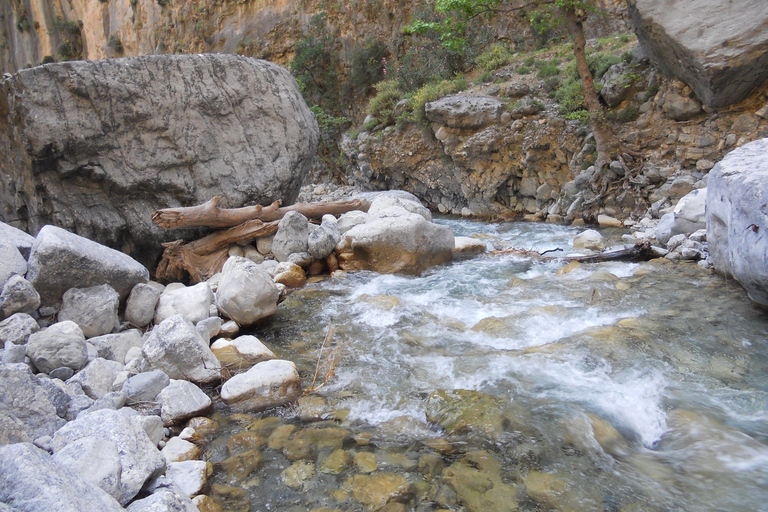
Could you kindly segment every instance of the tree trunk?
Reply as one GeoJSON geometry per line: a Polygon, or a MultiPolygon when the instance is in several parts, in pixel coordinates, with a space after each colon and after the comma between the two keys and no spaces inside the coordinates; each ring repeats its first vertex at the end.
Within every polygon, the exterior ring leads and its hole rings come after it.
{"type": "Polygon", "coordinates": [[[583,27],[584,14],[578,12],[572,7],[563,7],[561,9],[567,21],[568,28],[573,40],[573,50],[581,83],[586,106],[589,112],[591,126],[595,139],[598,156],[594,166],[598,173],[609,164],[611,159],[618,150],[618,142],[606,120],[604,111],[599,101],[594,85],[592,76],[588,66],[585,51],[586,42],[583,27]]]}

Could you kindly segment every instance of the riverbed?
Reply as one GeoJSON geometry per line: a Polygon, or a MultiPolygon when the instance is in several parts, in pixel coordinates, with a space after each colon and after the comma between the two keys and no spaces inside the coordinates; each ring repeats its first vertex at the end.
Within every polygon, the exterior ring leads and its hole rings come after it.
{"type": "MultiPolygon", "coordinates": [[[[432,269],[418,277],[359,272],[317,281],[290,295],[273,318],[254,332],[281,357],[297,362],[305,389],[312,385],[319,359],[318,390],[301,399],[298,405],[253,415],[228,415],[220,408],[214,416],[221,426],[205,448],[204,457],[215,464],[211,480],[221,493],[242,489],[221,501],[228,510],[378,510],[472,510],[745,511],[768,510],[768,314],[751,303],[740,285],[695,264],[657,260],[641,263],[617,262],[575,265],[504,250],[511,248],[572,254],[571,239],[585,229],[538,223],[488,223],[438,218],[460,236],[475,236],[486,242],[490,252],[432,269]],[[248,467],[216,464],[245,451],[253,458],[248,467]]],[[[605,231],[609,243],[620,244],[622,231],[605,231]]]]}

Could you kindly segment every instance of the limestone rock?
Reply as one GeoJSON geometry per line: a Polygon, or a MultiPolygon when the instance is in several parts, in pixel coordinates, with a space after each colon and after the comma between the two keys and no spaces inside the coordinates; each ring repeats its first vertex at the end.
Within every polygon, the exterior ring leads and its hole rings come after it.
{"type": "Polygon", "coordinates": [[[216,341],[211,345],[211,349],[223,366],[233,366],[237,368],[245,366],[250,366],[260,362],[276,358],[275,354],[257,338],[251,335],[244,335],[238,337],[233,340],[223,339],[223,338],[216,341]]]}
{"type": "Polygon", "coordinates": [[[661,244],[666,244],[672,236],[684,234],[692,233],[700,229],[706,228],[706,223],[705,206],[707,194],[707,188],[694,190],[679,200],[673,211],[663,215],[656,229],[656,238],[661,244]]]}
{"type": "Polygon", "coordinates": [[[341,235],[342,235],[354,227],[359,224],[363,224],[367,221],[369,217],[368,213],[356,210],[342,214],[337,221],[337,226],[341,235]]]}
{"type": "Polygon", "coordinates": [[[346,232],[339,243],[336,250],[340,265],[343,270],[371,270],[382,273],[406,273],[417,274],[431,266],[446,263],[453,259],[454,237],[450,228],[429,222],[420,215],[411,213],[401,209],[401,215],[373,218],[364,224],[358,225],[346,232]]]}
{"type": "Polygon", "coordinates": [[[487,251],[486,243],[476,238],[457,236],[454,240],[454,254],[460,254],[483,253],[487,251]]]}
{"type": "Polygon", "coordinates": [[[108,334],[113,330],[118,322],[117,314],[120,300],[116,291],[110,285],[104,284],[87,288],[73,288],[66,291],[62,299],[62,307],[58,315],[59,321],[70,320],[78,324],[86,338],[108,334]]]}
{"type": "Polygon", "coordinates": [[[306,274],[303,269],[299,265],[287,262],[279,264],[275,271],[274,279],[275,283],[284,285],[290,288],[300,288],[306,285],[307,279],[306,274]]]}
{"type": "Polygon", "coordinates": [[[117,444],[110,440],[93,437],[85,437],[69,443],[53,455],[53,460],[77,474],[86,482],[103,490],[115,499],[120,498],[120,480],[122,469],[117,444]]]}
{"type": "Polygon", "coordinates": [[[307,218],[299,212],[290,211],[279,222],[277,231],[272,242],[272,252],[277,260],[281,262],[287,261],[290,254],[307,252],[309,231],[307,218]]]}
{"type": "Polygon", "coordinates": [[[163,231],[151,222],[150,214],[156,209],[202,203],[225,190],[230,208],[250,204],[268,204],[279,199],[288,205],[296,199],[301,184],[312,165],[319,136],[318,126],[289,71],[269,62],[224,53],[185,55],[152,55],[119,59],[70,61],[22,70],[3,83],[0,96],[13,126],[8,127],[3,115],[3,147],[12,146],[19,155],[16,160],[7,159],[0,163],[0,202],[10,206],[1,213],[2,219],[35,232],[45,223],[56,224],[115,248],[126,247],[147,266],[154,262],[162,249],[159,243],[183,237],[177,232],[163,231]]]}
{"type": "Polygon", "coordinates": [[[124,510],[117,501],[104,491],[87,482],[68,468],[54,461],[48,453],[29,443],[23,443],[0,447],[0,503],[12,503],[12,510],[28,512],[38,511],[55,512],[80,512],[88,510],[97,510],[105,512],[120,512],[124,510]]]}
{"type": "Polygon", "coordinates": [[[313,224],[309,224],[308,247],[308,251],[314,259],[322,260],[332,253],[341,236],[338,227],[336,219],[331,215],[327,215],[323,217],[322,223],[319,227],[313,224]]]}
{"type": "Polygon", "coordinates": [[[170,384],[163,389],[157,396],[157,400],[161,406],[161,415],[164,425],[168,426],[176,424],[190,418],[204,413],[211,407],[212,403],[210,398],[199,388],[193,383],[181,380],[172,380],[170,384]]]}
{"type": "Polygon", "coordinates": [[[87,342],[95,347],[99,357],[121,363],[126,363],[126,357],[131,349],[135,348],[142,349],[143,341],[141,332],[135,329],[130,329],[122,332],[90,338],[87,342]]]}
{"type": "Polygon", "coordinates": [[[716,108],[739,102],[768,77],[768,3],[749,0],[736,0],[725,2],[718,0],[684,0],[673,2],[666,2],[658,0],[630,0],[628,4],[632,25],[642,48],[663,71],[680,79],[692,87],[698,97],[708,106],[716,108]]]}
{"type": "Polygon", "coordinates": [[[251,325],[274,314],[277,310],[277,302],[280,294],[274,282],[267,272],[258,265],[245,258],[237,257],[230,257],[225,264],[222,271],[222,275],[216,295],[216,304],[221,312],[241,325],[251,325]]]}
{"type": "Polygon", "coordinates": [[[138,283],[131,291],[126,303],[125,314],[125,320],[137,327],[143,327],[149,324],[154,317],[156,307],[162,292],[155,287],[151,285],[143,283],[138,283]]]}
{"type": "Polygon", "coordinates": [[[25,313],[30,314],[35,312],[40,305],[40,296],[29,281],[28,281],[20,275],[12,275],[5,283],[0,294],[0,321],[16,313],[25,313]]]}
{"type": "Polygon", "coordinates": [[[178,313],[165,320],[154,328],[144,342],[142,352],[147,361],[155,368],[164,371],[171,379],[184,379],[199,383],[209,383],[219,380],[221,367],[219,362],[210,350],[207,340],[203,339],[190,321],[178,313]]]}
{"type": "Polygon", "coordinates": [[[692,118],[702,112],[701,106],[696,100],[675,94],[670,94],[665,97],[663,108],[664,113],[671,119],[678,121],[684,121],[692,118]]]}
{"type": "Polygon", "coordinates": [[[160,477],[151,483],[147,490],[151,492],[149,496],[132,502],[126,509],[130,512],[200,512],[190,498],[171,480],[165,477],[160,477]]]}
{"type": "MultiPolygon", "coordinates": [[[[39,437],[53,434],[65,422],[57,416],[59,411],[45,386],[32,374],[27,365],[21,364],[0,364],[0,445],[21,442],[29,442],[39,437]]],[[[64,403],[61,408],[65,410],[68,404],[64,403]]]]}
{"type": "Polygon", "coordinates": [[[159,298],[154,318],[155,325],[174,315],[181,314],[194,324],[210,316],[210,307],[214,301],[214,294],[206,281],[192,286],[187,287],[179,283],[168,285],[159,298]]]}
{"type": "Polygon", "coordinates": [[[378,473],[373,475],[355,475],[351,480],[353,498],[357,501],[365,505],[371,510],[378,510],[382,508],[390,502],[409,497],[409,486],[407,481],[403,476],[391,473],[378,473]]]}
{"type": "Polygon", "coordinates": [[[0,343],[4,344],[8,341],[18,345],[22,345],[26,344],[30,335],[40,330],[40,327],[36,320],[29,315],[24,313],[17,313],[0,322],[0,343]]]}
{"type": "Polygon", "coordinates": [[[190,498],[203,492],[207,484],[209,466],[207,461],[193,460],[170,463],[167,468],[166,477],[171,480],[190,498]]]}
{"type": "Polygon", "coordinates": [[[3,240],[5,243],[16,247],[23,257],[27,259],[29,256],[31,248],[34,243],[35,238],[27,233],[21,230],[3,222],[0,222],[0,240],[3,240]]]}
{"type": "Polygon", "coordinates": [[[289,361],[275,359],[259,363],[249,370],[233,377],[224,384],[221,391],[221,396],[226,404],[243,411],[259,411],[288,403],[297,397],[301,392],[301,383],[295,364],[289,361]]]}
{"type": "Polygon", "coordinates": [[[0,286],[4,285],[7,280],[13,275],[25,276],[27,269],[27,262],[18,249],[14,246],[2,241],[0,244],[0,286]]]}
{"type": "Polygon", "coordinates": [[[148,270],[129,256],[55,226],[47,225],[41,229],[31,250],[26,277],[40,294],[42,305],[50,305],[60,302],[64,293],[71,288],[85,288],[102,284],[108,284],[117,291],[121,298],[125,298],[136,283],[147,282],[149,275],[148,270]]]}
{"type": "Polygon", "coordinates": [[[113,410],[101,410],[89,414],[80,416],[57,431],[53,438],[54,453],[65,448],[69,444],[86,437],[109,440],[116,444],[120,455],[121,475],[117,500],[123,505],[129,502],[141,489],[146,481],[159,475],[165,470],[165,461],[142,427],[125,415],[113,410]]]}
{"type": "Polygon", "coordinates": [[[427,103],[424,108],[427,118],[430,122],[454,128],[467,128],[478,129],[497,122],[503,110],[503,103],[495,98],[463,95],[446,96],[436,101],[427,103]]]}
{"type": "Polygon", "coordinates": [[[119,372],[123,370],[123,364],[105,359],[101,358],[96,358],[91,361],[80,371],[67,381],[67,384],[77,382],[82,388],[86,395],[95,400],[98,400],[113,391],[113,384],[119,372]]]}
{"type": "Polygon", "coordinates": [[[416,197],[409,194],[405,195],[400,191],[393,191],[378,195],[372,200],[368,210],[369,218],[379,218],[399,215],[401,208],[411,213],[417,214],[423,217],[427,221],[432,222],[431,212],[426,208],[422,204],[416,197]]]}
{"type": "Polygon", "coordinates": [[[768,139],[760,139],[733,151],[724,157],[709,174],[706,199],[707,238],[711,260],[716,270],[736,278],[747,291],[751,300],[768,307],[768,238],[764,235],[768,229],[768,211],[755,205],[763,205],[768,194],[766,187],[768,180],[768,139]]]}
{"type": "Polygon", "coordinates": [[[130,405],[141,402],[154,402],[159,393],[170,384],[170,378],[162,370],[155,370],[146,372],[131,377],[124,382],[121,389],[126,396],[126,403],[130,405]]]}
{"type": "Polygon", "coordinates": [[[602,85],[599,94],[609,107],[615,107],[622,103],[629,95],[633,81],[630,75],[630,65],[624,62],[613,64],[599,80],[602,85]]]}
{"type": "Polygon", "coordinates": [[[161,451],[161,453],[165,459],[167,464],[187,460],[197,459],[201,450],[196,445],[179,437],[171,437],[161,451]]]}
{"type": "Polygon", "coordinates": [[[38,370],[47,373],[60,367],[67,367],[77,371],[85,367],[88,361],[88,354],[84,336],[79,326],[71,321],[63,321],[55,324],[42,331],[29,335],[26,352],[38,370]]]}

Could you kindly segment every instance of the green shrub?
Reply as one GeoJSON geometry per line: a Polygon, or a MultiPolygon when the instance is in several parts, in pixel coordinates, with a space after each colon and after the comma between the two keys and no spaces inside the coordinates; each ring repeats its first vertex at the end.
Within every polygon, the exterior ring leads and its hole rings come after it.
{"type": "Polygon", "coordinates": [[[550,64],[545,64],[540,66],[537,72],[537,78],[543,79],[556,76],[560,74],[560,69],[556,65],[550,64]]]}
{"type": "Polygon", "coordinates": [[[453,82],[456,92],[462,91],[468,88],[468,83],[466,79],[463,75],[460,76],[456,77],[453,81],[453,82]]]}
{"type": "Polygon", "coordinates": [[[54,57],[50,55],[45,55],[42,61],[43,64],[54,63],[55,61],[54,57]]]}
{"type": "Polygon", "coordinates": [[[370,100],[368,106],[368,113],[374,116],[383,124],[387,125],[394,121],[392,117],[396,105],[403,95],[400,90],[399,83],[396,79],[392,79],[380,82],[374,86],[376,93],[370,100]]]}
{"type": "Polygon", "coordinates": [[[617,112],[612,111],[607,114],[607,118],[612,121],[623,123],[630,122],[636,120],[639,116],[639,108],[634,105],[630,105],[617,112]]]}
{"type": "Polygon", "coordinates": [[[404,92],[411,92],[417,90],[428,83],[449,78],[454,74],[451,63],[451,56],[449,51],[442,47],[439,41],[430,41],[423,38],[417,38],[412,40],[410,45],[400,57],[394,67],[394,74],[404,92]]]}
{"type": "Polygon", "coordinates": [[[291,71],[299,84],[302,93],[307,103],[321,105],[326,111],[335,112],[339,110],[338,65],[335,55],[336,38],[329,31],[326,22],[326,14],[322,12],[311,19],[309,29],[294,46],[295,55],[293,60],[289,65],[291,71]]]}
{"type": "Polygon", "coordinates": [[[523,61],[523,65],[530,68],[531,67],[535,66],[536,62],[536,57],[532,55],[528,57],[523,61]]]}
{"type": "Polygon", "coordinates": [[[493,76],[494,76],[492,71],[487,71],[480,75],[478,79],[478,83],[485,83],[493,81],[493,76]]]}
{"type": "Polygon", "coordinates": [[[70,35],[78,35],[80,32],[80,27],[77,21],[69,21],[65,20],[60,16],[56,16],[49,31],[49,35],[57,34],[70,35]]]}
{"type": "Polygon", "coordinates": [[[109,37],[108,46],[112,48],[117,53],[123,53],[124,49],[121,39],[118,35],[114,34],[109,37]]]}
{"type": "Polygon", "coordinates": [[[370,131],[380,124],[378,119],[374,118],[372,118],[365,122],[363,127],[365,131],[370,131]]]}
{"type": "Polygon", "coordinates": [[[522,75],[531,73],[532,69],[524,65],[522,65],[515,69],[515,72],[522,75]]]}
{"type": "Polygon", "coordinates": [[[76,60],[80,58],[80,53],[76,45],[72,42],[66,41],[58,48],[57,53],[60,61],[76,60]]]}
{"type": "Polygon", "coordinates": [[[559,112],[564,115],[583,109],[584,97],[580,80],[569,77],[561,82],[560,86],[553,92],[552,96],[559,104],[559,112]]]}
{"type": "Polygon", "coordinates": [[[19,32],[25,32],[30,30],[31,24],[28,18],[26,13],[23,13],[19,19],[16,24],[16,28],[17,28],[19,32]]]}
{"type": "Polygon", "coordinates": [[[616,55],[600,53],[591,53],[587,52],[587,60],[590,71],[592,74],[594,79],[596,80],[602,77],[612,65],[616,64],[622,61],[622,59],[616,55]]]}
{"type": "Polygon", "coordinates": [[[386,58],[389,52],[385,43],[377,39],[368,38],[363,45],[355,47],[352,51],[350,62],[350,81],[353,86],[360,88],[366,91],[374,84],[385,78],[387,65],[386,58]]]}
{"type": "Polygon", "coordinates": [[[488,50],[484,52],[477,58],[475,62],[478,68],[485,71],[492,71],[498,69],[511,63],[514,57],[514,53],[504,44],[495,44],[488,50]]]}

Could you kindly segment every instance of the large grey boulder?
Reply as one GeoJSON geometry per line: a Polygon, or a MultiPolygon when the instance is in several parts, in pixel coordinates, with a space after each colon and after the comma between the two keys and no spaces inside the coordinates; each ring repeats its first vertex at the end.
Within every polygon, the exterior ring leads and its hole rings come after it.
{"type": "Polygon", "coordinates": [[[0,239],[11,245],[16,247],[25,259],[29,257],[30,251],[35,239],[34,237],[19,229],[3,222],[0,222],[0,239]]]}
{"type": "Polygon", "coordinates": [[[103,512],[119,512],[124,510],[116,500],[101,489],[84,480],[77,474],[67,467],[54,461],[48,453],[29,443],[23,443],[0,447],[0,503],[11,503],[14,510],[22,512],[80,512],[92,510],[103,512]]]}
{"type": "Polygon", "coordinates": [[[149,266],[163,250],[159,243],[182,237],[178,232],[163,231],[151,222],[151,213],[156,209],[202,203],[226,190],[228,207],[237,207],[246,203],[269,204],[278,199],[287,205],[295,200],[303,180],[311,168],[319,136],[317,124],[290,72],[274,64],[246,57],[221,53],[186,55],[156,55],[96,61],[72,61],[25,69],[1,84],[0,104],[6,105],[0,118],[0,147],[11,147],[14,157],[0,161],[0,203],[8,205],[0,214],[0,218],[35,233],[45,222],[59,225],[112,247],[125,248],[149,266]]]}
{"type": "Polygon", "coordinates": [[[52,305],[60,302],[64,293],[71,288],[84,288],[104,284],[108,284],[117,291],[121,298],[125,298],[137,283],[149,281],[149,271],[130,256],[52,225],[47,225],[41,229],[31,250],[26,277],[40,294],[42,305],[52,305]]]}
{"type": "Polygon", "coordinates": [[[700,229],[706,228],[706,220],[705,209],[707,193],[707,188],[692,191],[679,200],[673,211],[663,215],[656,229],[656,237],[659,242],[666,245],[670,238],[675,235],[692,233],[700,229]]]}
{"type": "Polygon", "coordinates": [[[273,280],[265,270],[247,258],[233,256],[228,259],[223,268],[216,295],[216,305],[221,312],[231,319],[241,325],[251,325],[274,314],[277,310],[277,302],[279,298],[279,292],[273,280]]]}
{"type": "Polygon", "coordinates": [[[79,372],[88,362],[88,354],[84,336],[79,326],[71,321],[63,321],[55,324],[42,331],[30,335],[27,344],[26,352],[38,370],[45,373],[49,373],[57,368],[66,367],[79,372]]]}
{"type": "Polygon", "coordinates": [[[120,495],[120,480],[122,469],[117,444],[111,440],[92,437],[84,437],[68,444],[53,455],[53,460],[77,474],[86,482],[103,490],[111,496],[117,499],[120,495]]]}
{"type": "Polygon", "coordinates": [[[308,251],[312,257],[318,260],[322,260],[332,253],[341,237],[336,218],[332,215],[326,214],[323,218],[320,227],[309,223],[308,247],[308,251]]]}
{"type": "Polygon", "coordinates": [[[426,103],[425,108],[426,117],[430,122],[454,128],[467,129],[479,129],[498,122],[505,105],[495,98],[464,95],[454,95],[445,97],[433,102],[426,103]]]}
{"type": "Polygon", "coordinates": [[[768,222],[768,212],[764,206],[768,200],[768,139],[761,139],[745,145],[726,155],[709,173],[706,202],[707,238],[710,257],[715,269],[738,280],[746,290],[752,300],[764,306],[768,306],[768,222]]]}
{"type": "Polygon", "coordinates": [[[176,424],[193,417],[198,416],[206,412],[211,407],[212,403],[211,399],[198,387],[193,383],[181,380],[172,380],[168,386],[161,390],[157,397],[157,401],[161,404],[161,417],[164,425],[168,426],[176,424]]]}
{"type": "Polygon", "coordinates": [[[0,322],[0,343],[5,344],[5,342],[10,341],[18,345],[22,345],[26,344],[30,335],[40,330],[40,326],[34,318],[25,313],[17,313],[0,322]]]}
{"type": "Polygon", "coordinates": [[[113,385],[118,373],[123,370],[124,365],[118,362],[98,357],[89,362],[83,369],[67,380],[67,384],[74,383],[78,383],[88,397],[97,400],[103,397],[109,393],[113,392],[113,385]]]}
{"type": "Polygon", "coordinates": [[[8,244],[4,241],[0,241],[0,286],[3,286],[8,279],[13,275],[25,276],[27,269],[27,262],[20,252],[15,246],[8,244]]]}
{"type": "Polygon", "coordinates": [[[58,415],[57,409],[46,389],[24,364],[0,364],[0,444],[5,444],[30,441],[43,436],[50,436],[65,423],[58,415]]]}
{"type": "Polygon", "coordinates": [[[422,215],[410,212],[401,207],[394,206],[379,212],[365,223],[357,225],[344,234],[336,248],[336,252],[341,268],[345,270],[371,270],[382,273],[404,273],[417,274],[431,266],[449,262],[453,259],[454,237],[450,228],[427,221],[422,215]]]}
{"type": "Polygon", "coordinates": [[[768,3],[760,0],[677,0],[673,2],[662,0],[628,0],[628,6],[632,24],[644,52],[651,57],[663,71],[680,79],[692,87],[699,99],[709,106],[716,108],[739,102],[768,78],[768,3]]]}
{"type": "Polygon", "coordinates": [[[89,437],[113,441],[117,446],[121,465],[119,490],[117,500],[125,506],[141,489],[146,481],[160,475],[165,469],[165,460],[145,432],[140,422],[116,411],[105,409],[80,416],[57,431],[53,438],[53,449],[55,454],[77,440],[89,437]]]}
{"type": "Polygon", "coordinates": [[[181,314],[194,323],[198,322],[210,316],[210,307],[214,301],[214,295],[207,282],[203,282],[187,287],[180,283],[175,283],[168,285],[159,298],[153,321],[157,324],[174,315],[181,314]]]}
{"type": "Polygon", "coordinates": [[[286,262],[291,254],[307,252],[309,231],[308,224],[308,220],[303,214],[294,211],[290,211],[278,222],[278,229],[272,242],[272,252],[277,260],[280,262],[286,262]]]}
{"type": "Polygon", "coordinates": [[[228,380],[221,389],[221,397],[226,404],[239,411],[259,411],[286,404],[298,397],[301,392],[300,379],[295,364],[290,361],[274,359],[258,363],[246,372],[237,375],[228,380]]]}
{"type": "Polygon", "coordinates": [[[153,368],[163,370],[171,379],[183,379],[198,383],[210,383],[221,379],[221,365],[210,349],[207,340],[203,339],[192,323],[182,315],[177,314],[165,320],[154,328],[144,342],[142,351],[144,356],[153,368]]]}
{"type": "Polygon", "coordinates": [[[0,321],[16,313],[25,313],[30,314],[36,311],[40,304],[40,296],[29,281],[28,281],[20,275],[12,275],[5,283],[0,294],[0,321]]]}
{"type": "Polygon", "coordinates": [[[59,321],[70,320],[76,323],[82,330],[84,335],[88,338],[99,336],[111,333],[118,323],[118,309],[120,302],[120,296],[108,283],[86,288],[73,288],[66,291],[62,298],[62,306],[58,314],[59,321]]]}

